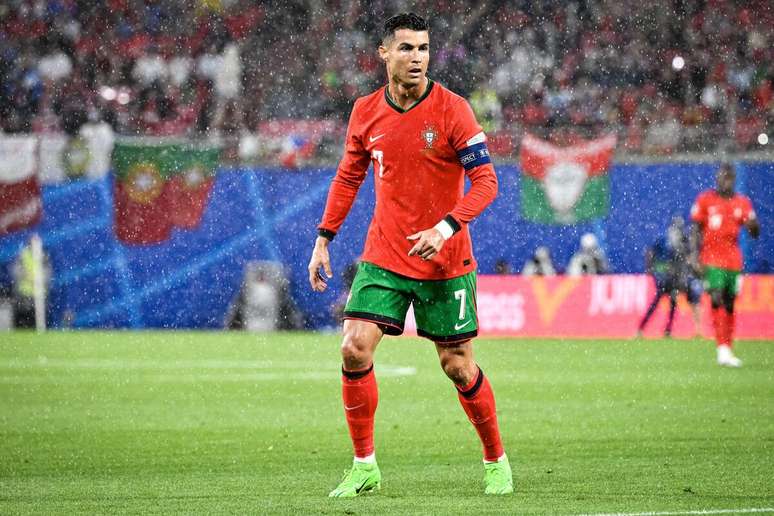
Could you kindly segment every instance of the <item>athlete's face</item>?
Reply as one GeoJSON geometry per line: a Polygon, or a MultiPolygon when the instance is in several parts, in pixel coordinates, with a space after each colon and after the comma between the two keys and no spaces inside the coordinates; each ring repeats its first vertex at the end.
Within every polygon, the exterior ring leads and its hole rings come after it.
{"type": "Polygon", "coordinates": [[[717,191],[722,195],[729,196],[733,194],[734,190],[735,177],[735,173],[731,169],[723,168],[718,173],[716,178],[717,182],[717,191]]]}
{"type": "Polygon", "coordinates": [[[427,72],[429,61],[429,33],[425,31],[415,31],[408,29],[398,29],[391,38],[386,39],[379,48],[380,55],[387,65],[387,71],[389,79],[407,87],[415,86],[421,83],[427,72]]]}

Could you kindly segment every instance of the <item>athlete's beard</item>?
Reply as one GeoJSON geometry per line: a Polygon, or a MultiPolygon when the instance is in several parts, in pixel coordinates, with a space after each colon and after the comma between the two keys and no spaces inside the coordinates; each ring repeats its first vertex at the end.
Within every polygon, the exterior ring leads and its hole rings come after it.
{"type": "Polygon", "coordinates": [[[419,76],[418,82],[414,82],[407,78],[403,79],[398,73],[394,73],[390,75],[392,85],[393,84],[396,84],[407,90],[410,90],[414,88],[419,88],[423,84],[426,77],[426,73],[419,76]]]}

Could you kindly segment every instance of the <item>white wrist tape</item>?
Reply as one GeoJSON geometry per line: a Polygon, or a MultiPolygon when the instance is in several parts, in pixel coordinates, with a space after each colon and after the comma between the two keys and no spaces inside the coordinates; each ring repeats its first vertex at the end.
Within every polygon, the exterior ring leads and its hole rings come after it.
{"type": "Polygon", "coordinates": [[[433,227],[438,230],[441,234],[444,240],[448,240],[454,233],[454,230],[450,224],[445,220],[442,220],[433,227]]]}

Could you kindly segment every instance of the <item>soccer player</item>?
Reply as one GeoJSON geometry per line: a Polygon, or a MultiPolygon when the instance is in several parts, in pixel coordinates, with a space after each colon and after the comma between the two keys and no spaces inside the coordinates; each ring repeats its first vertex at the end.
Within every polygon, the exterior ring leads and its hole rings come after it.
{"type": "Polygon", "coordinates": [[[700,248],[699,261],[704,270],[705,287],[711,298],[712,314],[717,346],[717,361],[720,366],[741,367],[741,361],[732,352],[734,326],[734,303],[740,284],[743,260],[738,241],[740,229],[744,226],[753,238],[757,238],[761,230],[749,197],[734,192],[735,170],[728,164],[723,164],[718,170],[716,178],[716,189],[703,192],[698,196],[691,210],[691,218],[695,222],[693,239],[700,248]]]}
{"type": "Polygon", "coordinates": [[[341,483],[330,493],[330,497],[352,497],[380,487],[381,476],[374,454],[374,416],[379,398],[373,366],[373,355],[384,334],[401,335],[408,306],[413,304],[419,334],[434,342],[444,372],[454,382],[460,403],[483,443],[485,494],[504,494],[513,492],[511,469],[499,433],[493,392],[488,380],[474,360],[471,339],[477,335],[475,263],[468,225],[497,195],[497,178],[486,147],[486,138],[467,101],[427,77],[429,58],[429,35],[427,21],[411,12],[390,17],[385,23],[379,53],[386,66],[388,84],[369,95],[356,100],[349,121],[343,157],[331,185],[308,270],[310,283],[314,291],[324,291],[332,275],[328,247],[349,211],[369,166],[373,165],[376,202],[361,261],[344,312],[342,352],[342,393],[345,415],[354,449],[354,464],[341,483]],[[472,184],[464,195],[465,176],[472,184]]]}
{"type": "Polygon", "coordinates": [[[670,307],[666,326],[664,330],[664,337],[670,337],[677,303],[679,255],[680,251],[678,239],[683,235],[681,230],[674,231],[674,222],[669,228],[666,235],[660,236],[646,252],[646,271],[653,276],[656,288],[656,292],[652,301],[641,321],[638,328],[638,336],[642,336],[644,330],[655,311],[661,298],[665,296],[669,297],[670,307]],[[676,231],[680,231],[679,236],[676,231]]]}
{"type": "Polygon", "coordinates": [[[686,224],[680,215],[673,217],[671,224],[667,229],[666,234],[658,238],[646,252],[646,271],[653,276],[656,289],[654,297],[639,325],[637,334],[640,338],[645,328],[656,309],[662,297],[668,296],[670,304],[667,322],[664,332],[664,337],[671,337],[672,329],[677,302],[677,296],[679,292],[685,293],[694,317],[695,335],[699,334],[700,324],[698,306],[702,290],[700,285],[695,285],[691,263],[689,239],[684,230],[686,224]]]}

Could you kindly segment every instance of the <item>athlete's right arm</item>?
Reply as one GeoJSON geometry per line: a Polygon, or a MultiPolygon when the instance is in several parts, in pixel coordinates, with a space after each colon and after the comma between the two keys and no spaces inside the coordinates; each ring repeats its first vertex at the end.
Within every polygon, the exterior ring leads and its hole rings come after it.
{"type": "Polygon", "coordinates": [[[321,266],[329,279],[333,276],[328,251],[328,244],[335,236],[350,210],[359,189],[365,177],[370,160],[370,156],[362,144],[362,137],[357,119],[358,109],[357,100],[350,116],[346,137],[344,154],[330,187],[322,220],[318,227],[318,235],[309,265],[309,279],[313,290],[321,292],[327,287],[327,282],[320,272],[321,266]]]}

